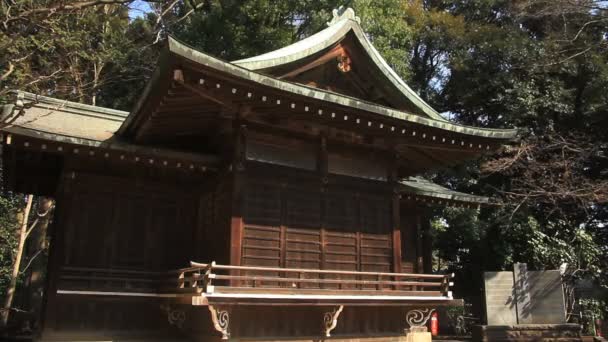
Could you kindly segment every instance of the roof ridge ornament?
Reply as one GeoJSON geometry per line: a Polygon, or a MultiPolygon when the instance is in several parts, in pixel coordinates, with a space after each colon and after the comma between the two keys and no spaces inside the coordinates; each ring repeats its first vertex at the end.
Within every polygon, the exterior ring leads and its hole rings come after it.
{"type": "Polygon", "coordinates": [[[332,13],[333,17],[332,20],[327,23],[328,26],[331,26],[340,21],[344,19],[349,19],[355,21],[360,24],[361,22],[360,17],[359,17],[355,15],[355,11],[351,8],[350,7],[346,8],[343,6],[341,6],[336,9],[333,9],[332,13]]]}

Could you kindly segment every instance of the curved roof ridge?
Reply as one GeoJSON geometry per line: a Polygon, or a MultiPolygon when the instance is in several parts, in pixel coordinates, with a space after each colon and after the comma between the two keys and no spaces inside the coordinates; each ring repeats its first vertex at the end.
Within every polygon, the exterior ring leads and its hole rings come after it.
{"type": "Polygon", "coordinates": [[[230,63],[238,65],[251,70],[256,70],[263,69],[279,65],[290,63],[306,57],[324,49],[334,44],[348,33],[352,28],[352,20],[345,18],[334,23],[325,29],[318,32],[293,44],[259,55],[243,59],[233,61],[230,63]]]}
{"type": "Polygon", "coordinates": [[[384,75],[401,94],[429,118],[441,121],[450,121],[443,117],[414,91],[407,84],[390,66],[371,42],[360,25],[358,19],[351,8],[347,8],[340,13],[334,9],[334,18],[327,24],[330,26],[313,35],[288,46],[256,56],[231,62],[236,65],[252,70],[265,69],[290,63],[307,57],[325,49],[342,39],[348,32],[353,31],[358,41],[368,55],[384,75]]]}
{"type": "MultiPolygon", "coordinates": [[[[328,91],[278,79],[238,65],[210,56],[187,45],[169,35],[167,43],[166,57],[172,54],[180,58],[184,58],[209,69],[217,70],[232,76],[250,81],[260,85],[289,93],[295,95],[300,95],[325,102],[329,104],[353,108],[374,114],[418,124],[429,127],[433,127],[453,132],[474,136],[489,138],[505,139],[509,140],[517,137],[518,129],[504,129],[468,126],[445,120],[441,121],[409,112],[387,107],[360,99],[328,91]]],[[[138,104],[127,118],[117,133],[122,134],[127,129],[134,117],[142,107],[138,104]]],[[[157,81],[153,78],[141,95],[140,102],[149,96],[153,83],[157,81]]]]}

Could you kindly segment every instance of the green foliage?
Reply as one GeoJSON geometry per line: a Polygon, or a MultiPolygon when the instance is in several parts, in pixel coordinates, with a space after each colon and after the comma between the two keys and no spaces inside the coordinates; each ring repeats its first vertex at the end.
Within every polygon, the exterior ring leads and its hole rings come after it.
{"type": "Polygon", "coordinates": [[[154,35],[146,19],[140,19],[130,22],[128,15],[128,8],[124,5],[109,5],[89,7],[73,11],[32,14],[27,10],[32,8],[40,10],[48,9],[61,3],[56,1],[38,2],[32,3],[20,0],[11,5],[2,1],[1,8],[0,21],[4,22],[0,36],[0,71],[2,87],[0,94],[0,98],[4,98],[7,90],[18,89],[84,103],[103,105],[121,109],[128,108],[149,74],[156,59],[156,52],[149,46],[154,35]]]}
{"type": "MultiPolygon", "coordinates": [[[[200,10],[171,26],[169,32],[194,47],[212,55],[228,60],[243,58],[252,56],[288,45],[316,31],[323,27],[332,9],[337,7],[338,1],[302,1],[296,0],[280,1],[258,0],[234,1],[209,1],[200,10]]],[[[192,9],[189,4],[185,3],[177,7],[172,16],[181,18],[192,9]]]]}
{"type": "Polygon", "coordinates": [[[16,216],[17,211],[23,207],[23,197],[9,194],[0,197],[0,284],[0,300],[4,297],[8,285],[10,280],[14,258],[18,242],[18,224],[16,216]]]}
{"type": "Polygon", "coordinates": [[[608,303],[604,301],[592,299],[582,299],[578,301],[579,310],[582,314],[582,320],[579,315],[580,322],[583,326],[583,334],[595,336],[596,332],[595,319],[606,320],[608,317],[608,303]]]}
{"type": "Polygon", "coordinates": [[[406,79],[410,77],[410,67],[408,62],[410,58],[410,47],[412,43],[412,31],[407,22],[403,20],[403,14],[408,1],[400,0],[384,0],[380,1],[364,0],[356,0],[351,4],[357,14],[361,19],[361,25],[376,49],[380,52],[390,66],[402,77],[406,79]]]}
{"type": "MultiPolygon", "coordinates": [[[[554,269],[566,262],[575,278],[594,279],[598,285],[608,285],[607,220],[608,141],[606,114],[608,99],[606,91],[608,57],[605,38],[608,31],[605,12],[574,11],[549,2],[537,2],[531,7],[520,7],[518,2],[489,0],[485,1],[423,1],[423,8],[429,15],[440,8],[459,18],[462,25],[445,27],[465,34],[453,34],[455,42],[430,45],[437,54],[444,54],[434,95],[428,97],[436,106],[449,112],[457,121],[478,126],[501,127],[521,127],[524,134],[520,142],[493,156],[484,157],[482,169],[475,162],[436,175],[436,180],[463,191],[481,193],[492,197],[501,205],[485,207],[478,211],[448,208],[436,210],[436,247],[439,255],[458,274],[456,292],[462,296],[479,297],[481,271],[510,270],[514,262],[526,262],[532,269],[554,269]]],[[[417,61],[412,59],[412,70],[418,70],[417,61]]],[[[424,41],[433,39],[422,35],[424,41]]]]}

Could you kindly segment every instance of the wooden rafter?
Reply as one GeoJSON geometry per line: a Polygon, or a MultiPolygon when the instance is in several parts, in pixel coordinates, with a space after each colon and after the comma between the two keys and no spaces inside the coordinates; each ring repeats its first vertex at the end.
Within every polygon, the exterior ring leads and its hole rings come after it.
{"type": "Polygon", "coordinates": [[[335,61],[337,57],[346,54],[346,52],[342,45],[337,45],[325,54],[314,60],[300,67],[285,74],[278,76],[279,79],[287,79],[298,75],[321,65],[333,60],[335,61]]]}

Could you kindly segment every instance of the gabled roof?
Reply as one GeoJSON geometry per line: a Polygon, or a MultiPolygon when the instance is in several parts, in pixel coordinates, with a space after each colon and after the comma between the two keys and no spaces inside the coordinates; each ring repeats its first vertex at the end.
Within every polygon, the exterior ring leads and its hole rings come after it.
{"type": "Polygon", "coordinates": [[[371,62],[380,72],[388,85],[387,89],[397,92],[400,97],[414,106],[413,112],[438,121],[447,121],[404,82],[388,64],[372,44],[361,27],[359,18],[355,16],[353,8],[334,10],[334,17],[327,28],[305,39],[283,48],[253,57],[231,62],[247,69],[266,73],[270,70],[306,59],[327,49],[341,41],[348,35],[352,34],[371,62]]]}
{"type": "Polygon", "coordinates": [[[232,63],[224,61],[201,52],[169,36],[167,48],[160,57],[161,62],[132,112],[119,130],[118,134],[132,134],[142,128],[137,126],[150,121],[152,112],[158,113],[165,112],[168,116],[171,111],[170,104],[159,100],[176,94],[197,96],[204,92],[205,96],[200,96],[200,103],[192,106],[192,112],[200,111],[197,107],[206,103],[218,103],[232,99],[241,103],[257,101],[261,98],[272,97],[276,98],[285,97],[283,102],[277,103],[277,107],[284,106],[293,112],[312,107],[307,113],[313,119],[318,109],[333,109],[347,111],[353,113],[358,112],[417,126],[423,129],[439,130],[447,134],[454,134],[464,137],[493,139],[503,142],[516,138],[518,131],[514,129],[502,129],[480,128],[453,123],[446,120],[420,116],[409,112],[393,109],[370,102],[344,95],[282,80],[253,71],[232,63]],[[178,83],[170,90],[166,83],[177,82],[173,78],[177,69],[180,73],[185,66],[199,75],[214,77],[224,83],[224,87],[219,83],[214,87],[197,82],[193,84],[178,83]],[[300,103],[296,109],[287,107],[287,103],[296,100],[300,103]],[[227,91],[228,86],[233,88],[232,92],[227,91]],[[246,98],[244,94],[252,94],[246,98]],[[223,100],[216,97],[221,96],[223,100]]]}

